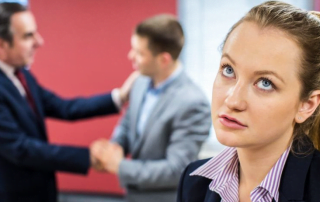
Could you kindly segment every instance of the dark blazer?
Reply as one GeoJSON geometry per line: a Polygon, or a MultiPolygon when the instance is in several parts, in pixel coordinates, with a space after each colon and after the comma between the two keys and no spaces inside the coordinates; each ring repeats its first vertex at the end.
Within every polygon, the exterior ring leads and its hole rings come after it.
{"type": "MultiPolygon", "coordinates": [[[[318,150],[314,150],[311,141],[309,143],[301,147],[300,154],[290,152],[283,171],[279,189],[279,202],[320,202],[320,153],[318,150]]],[[[220,195],[208,189],[211,182],[211,180],[204,177],[196,176],[189,176],[192,172],[209,160],[205,160],[201,160],[190,164],[185,170],[180,180],[180,184],[178,194],[178,202],[220,202],[221,200],[220,195]]],[[[297,141],[293,143],[294,147],[297,145],[297,141]]]]}
{"type": "Polygon", "coordinates": [[[28,86],[35,101],[38,114],[38,116],[34,113],[25,98],[22,97],[17,89],[0,69],[0,202],[53,202],[57,201],[57,195],[54,171],[65,171],[86,174],[90,166],[89,157],[89,152],[87,148],[54,145],[48,143],[46,128],[44,121],[45,117],[49,117],[68,120],[73,120],[107,114],[116,113],[117,109],[114,104],[110,94],[96,96],[89,98],[81,98],[65,100],[58,97],[51,92],[41,87],[29,71],[23,70],[28,86]]]}

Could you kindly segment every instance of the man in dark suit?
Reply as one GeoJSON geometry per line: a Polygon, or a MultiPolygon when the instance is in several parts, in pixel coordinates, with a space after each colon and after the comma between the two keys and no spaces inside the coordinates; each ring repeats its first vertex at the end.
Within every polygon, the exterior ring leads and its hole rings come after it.
{"type": "Polygon", "coordinates": [[[74,147],[49,144],[44,119],[48,117],[69,120],[73,120],[117,113],[122,102],[125,102],[131,85],[134,79],[135,75],[128,79],[121,89],[115,90],[110,94],[103,94],[88,98],[81,98],[65,100],[39,85],[31,73],[23,68],[33,62],[35,51],[43,44],[43,40],[38,32],[35,20],[31,12],[19,4],[15,3],[1,3],[0,8],[0,202],[57,202],[57,192],[54,171],[65,171],[85,174],[91,166],[99,169],[100,163],[98,159],[91,155],[90,149],[82,147],[74,147]]]}

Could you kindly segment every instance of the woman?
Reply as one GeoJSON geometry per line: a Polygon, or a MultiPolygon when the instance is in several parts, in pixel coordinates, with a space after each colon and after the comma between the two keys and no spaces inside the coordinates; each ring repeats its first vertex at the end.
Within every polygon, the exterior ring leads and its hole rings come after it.
{"type": "Polygon", "coordinates": [[[320,154],[318,150],[319,146],[319,137],[320,117],[319,113],[320,91],[320,24],[319,13],[313,12],[306,12],[282,2],[270,1],[252,8],[239,22],[234,25],[225,40],[223,47],[219,73],[216,77],[213,88],[212,107],[212,120],[218,141],[229,147],[213,159],[194,162],[188,166],[182,176],[178,194],[178,202],[250,202],[268,202],[303,201],[320,202],[320,154]]]}

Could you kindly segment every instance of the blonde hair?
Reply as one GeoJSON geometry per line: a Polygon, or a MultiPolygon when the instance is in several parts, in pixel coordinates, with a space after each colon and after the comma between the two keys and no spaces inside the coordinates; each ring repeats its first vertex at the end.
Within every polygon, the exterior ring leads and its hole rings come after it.
{"type": "MultiPolygon", "coordinates": [[[[223,43],[224,44],[233,30],[241,23],[247,21],[256,23],[262,28],[270,27],[278,29],[284,32],[295,41],[302,50],[302,54],[300,60],[300,65],[301,67],[298,74],[302,87],[300,94],[300,98],[302,101],[306,101],[314,90],[320,90],[320,13],[315,11],[305,11],[283,2],[275,1],[268,1],[252,8],[249,12],[232,27],[223,43]]],[[[302,137],[305,133],[308,135],[317,149],[320,149],[320,111],[318,106],[313,115],[304,122],[300,124],[296,123],[294,127],[294,131],[293,138],[303,144],[302,137]]]]}

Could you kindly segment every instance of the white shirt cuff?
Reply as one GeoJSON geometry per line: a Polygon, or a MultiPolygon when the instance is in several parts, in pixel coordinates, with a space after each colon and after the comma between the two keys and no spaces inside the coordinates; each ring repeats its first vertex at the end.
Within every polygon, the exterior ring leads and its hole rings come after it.
{"type": "Polygon", "coordinates": [[[111,95],[112,99],[114,103],[120,112],[122,105],[120,95],[120,90],[117,88],[116,88],[112,90],[111,95]]]}

